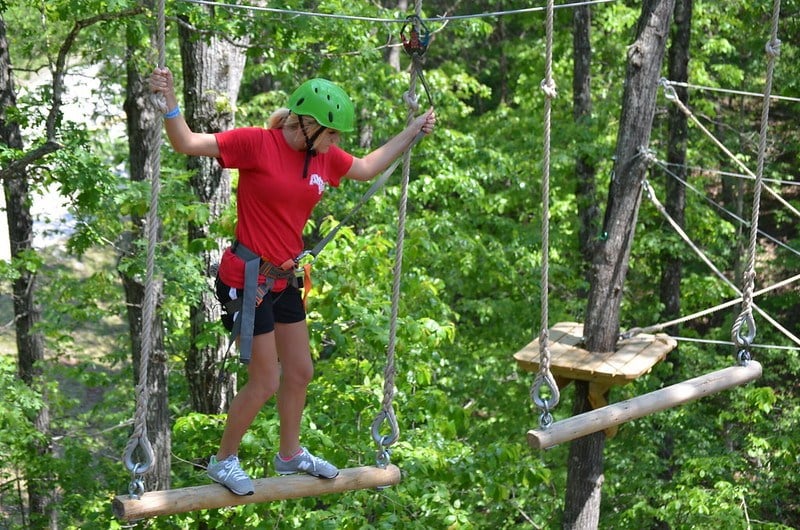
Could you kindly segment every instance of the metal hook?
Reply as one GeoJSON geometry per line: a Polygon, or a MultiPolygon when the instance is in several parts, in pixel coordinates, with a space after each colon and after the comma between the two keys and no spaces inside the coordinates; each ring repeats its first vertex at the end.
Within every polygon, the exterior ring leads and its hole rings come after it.
{"type": "Polygon", "coordinates": [[[659,83],[664,89],[666,99],[671,100],[677,100],[678,98],[677,94],[673,86],[669,82],[666,78],[662,77],[659,82],[659,83]]]}

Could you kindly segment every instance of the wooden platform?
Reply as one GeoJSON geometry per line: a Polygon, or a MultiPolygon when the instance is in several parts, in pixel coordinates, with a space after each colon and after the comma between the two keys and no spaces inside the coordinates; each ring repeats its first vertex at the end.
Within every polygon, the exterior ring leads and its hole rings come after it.
{"type": "MultiPolygon", "coordinates": [[[[572,380],[580,380],[595,383],[602,388],[625,384],[647,373],[671,351],[677,346],[677,341],[664,334],[642,334],[619,342],[618,351],[608,352],[590,352],[582,348],[583,344],[583,324],[574,322],[561,322],[550,328],[548,343],[551,356],[551,371],[557,380],[562,380],[566,383],[572,380]]],[[[537,338],[515,354],[514,357],[521,369],[532,372],[539,372],[539,339],[537,338]]]]}

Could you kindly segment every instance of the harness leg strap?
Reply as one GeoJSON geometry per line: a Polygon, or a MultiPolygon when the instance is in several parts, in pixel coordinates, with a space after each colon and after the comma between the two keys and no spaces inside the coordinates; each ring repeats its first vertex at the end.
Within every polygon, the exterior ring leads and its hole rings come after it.
{"type": "Polygon", "coordinates": [[[260,260],[257,256],[256,258],[245,261],[245,280],[242,307],[235,320],[232,332],[233,337],[239,336],[240,361],[245,364],[249,363],[251,357],[256,303],[256,290],[258,279],[260,264],[260,260]]]}

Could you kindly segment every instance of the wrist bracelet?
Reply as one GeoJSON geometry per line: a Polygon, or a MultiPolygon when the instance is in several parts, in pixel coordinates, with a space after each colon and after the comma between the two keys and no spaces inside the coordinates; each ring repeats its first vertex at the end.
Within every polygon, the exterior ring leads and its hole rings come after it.
{"type": "Polygon", "coordinates": [[[181,112],[179,106],[176,106],[176,107],[165,114],[164,113],[164,118],[167,119],[171,119],[175,118],[179,116],[181,112]]]}

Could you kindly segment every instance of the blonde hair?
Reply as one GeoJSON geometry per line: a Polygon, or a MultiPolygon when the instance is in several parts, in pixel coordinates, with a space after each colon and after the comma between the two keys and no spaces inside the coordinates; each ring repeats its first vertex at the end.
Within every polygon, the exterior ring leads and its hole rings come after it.
{"type": "MultiPolygon", "coordinates": [[[[287,108],[279,108],[272,113],[268,120],[268,129],[285,129],[289,130],[300,131],[300,116],[292,112],[287,108]]],[[[303,116],[303,123],[307,137],[312,139],[323,126],[318,123],[312,116],[303,116]]],[[[322,135],[319,135],[315,141],[313,146],[315,149],[322,140],[322,135]]]]}

